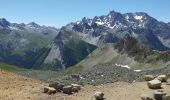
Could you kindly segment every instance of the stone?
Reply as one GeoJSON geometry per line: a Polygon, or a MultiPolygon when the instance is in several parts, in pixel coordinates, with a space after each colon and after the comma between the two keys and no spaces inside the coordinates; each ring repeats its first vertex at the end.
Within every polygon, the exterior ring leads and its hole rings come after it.
{"type": "Polygon", "coordinates": [[[166,75],[160,75],[156,78],[162,82],[167,82],[168,78],[166,75]]]}
{"type": "Polygon", "coordinates": [[[57,90],[61,91],[63,89],[64,85],[65,84],[59,83],[57,89],[57,90]]]}
{"type": "Polygon", "coordinates": [[[72,85],[68,85],[70,86],[64,86],[62,90],[64,92],[62,93],[68,94],[72,94],[72,87],[73,89],[72,85]]]}
{"type": "Polygon", "coordinates": [[[149,80],[147,84],[149,88],[154,89],[160,89],[162,84],[161,81],[160,81],[156,79],[155,79],[151,81],[150,82],[149,80]]]}
{"type": "Polygon", "coordinates": [[[49,87],[53,87],[54,88],[58,91],[61,91],[64,86],[64,85],[58,82],[51,82],[49,85],[49,87]]]}
{"type": "Polygon", "coordinates": [[[149,81],[154,80],[155,77],[152,75],[145,75],[144,77],[145,81],[149,81]]]}
{"type": "Polygon", "coordinates": [[[44,93],[48,93],[50,95],[51,94],[55,94],[56,93],[56,89],[51,87],[44,87],[44,93]]]}
{"type": "Polygon", "coordinates": [[[163,100],[163,96],[167,95],[166,94],[163,90],[158,90],[154,92],[154,98],[157,100],[163,100]]]}
{"type": "Polygon", "coordinates": [[[170,95],[164,95],[162,99],[165,100],[170,100],[170,95]]]}
{"type": "Polygon", "coordinates": [[[142,100],[154,100],[152,97],[146,94],[142,94],[141,97],[142,100]]]}
{"type": "Polygon", "coordinates": [[[104,93],[97,91],[99,92],[95,92],[94,96],[96,100],[103,100],[104,99],[103,96],[104,98],[104,93]]]}
{"type": "Polygon", "coordinates": [[[44,87],[44,93],[47,93],[49,91],[49,87],[44,87]]]}
{"type": "Polygon", "coordinates": [[[57,82],[50,82],[49,85],[49,87],[53,87],[53,88],[57,89],[59,83],[57,82]]]}
{"type": "Polygon", "coordinates": [[[81,87],[80,85],[76,84],[71,84],[73,88],[72,87],[72,92],[76,92],[80,91],[81,87]]]}
{"type": "Polygon", "coordinates": [[[80,75],[78,74],[73,74],[69,76],[71,76],[71,77],[77,80],[80,80],[80,75]]]}

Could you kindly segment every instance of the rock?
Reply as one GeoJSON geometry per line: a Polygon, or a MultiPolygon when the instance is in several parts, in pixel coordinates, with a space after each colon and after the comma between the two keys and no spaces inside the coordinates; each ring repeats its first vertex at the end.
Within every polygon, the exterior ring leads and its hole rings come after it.
{"type": "Polygon", "coordinates": [[[170,100],[170,95],[164,95],[162,99],[163,100],[170,100]]]}
{"type": "Polygon", "coordinates": [[[167,82],[166,85],[170,85],[170,82],[167,82]]]}
{"type": "Polygon", "coordinates": [[[68,86],[64,86],[62,90],[64,92],[62,93],[68,94],[72,94],[72,88],[74,88],[70,85],[68,86]]]}
{"type": "Polygon", "coordinates": [[[49,87],[53,87],[54,88],[58,91],[61,91],[63,89],[64,85],[60,83],[56,82],[51,82],[49,85],[49,87]]]}
{"type": "Polygon", "coordinates": [[[49,87],[52,87],[56,89],[58,88],[58,84],[60,83],[56,82],[51,82],[50,84],[49,82],[49,87]]]}
{"type": "Polygon", "coordinates": [[[160,89],[162,84],[161,81],[160,81],[156,79],[153,80],[148,82],[147,84],[149,88],[154,89],[160,89]]]}
{"type": "Polygon", "coordinates": [[[144,77],[145,81],[149,81],[154,80],[155,77],[152,75],[145,75],[144,77]]]}
{"type": "Polygon", "coordinates": [[[77,80],[80,80],[80,75],[78,74],[73,74],[69,76],[71,76],[71,77],[77,80]]]}
{"type": "Polygon", "coordinates": [[[142,100],[154,100],[152,97],[146,94],[142,94],[141,97],[142,100]]]}
{"type": "Polygon", "coordinates": [[[168,78],[166,75],[160,75],[156,78],[162,82],[167,82],[168,78]]]}
{"type": "Polygon", "coordinates": [[[72,92],[78,92],[81,88],[81,86],[77,84],[71,84],[73,88],[72,87],[72,92]]]}
{"type": "Polygon", "coordinates": [[[65,84],[59,83],[57,89],[58,90],[62,91],[61,90],[63,89],[64,85],[65,84]]]}
{"type": "Polygon", "coordinates": [[[154,92],[154,98],[157,100],[163,100],[163,96],[167,95],[166,94],[163,90],[158,90],[154,92]]]}
{"type": "Polygon", "coordinates": [[[96,100],[103,100],[104,99],[103,96],[104,98],[104,93],[100,92],[95,92],[94,96],[96,100]]]}
{"type": "Polygon", "coordinates": [[[49,91],[49,87],[45,87],[44,89],[44,93],[47,93],[49,91]]]}
{"type": "Polygon", "coordinates": [[[44,93],[53,94],[57,93],[56,92],[56,89],[51,87],[45,87],[44,89],[44,93]]]}

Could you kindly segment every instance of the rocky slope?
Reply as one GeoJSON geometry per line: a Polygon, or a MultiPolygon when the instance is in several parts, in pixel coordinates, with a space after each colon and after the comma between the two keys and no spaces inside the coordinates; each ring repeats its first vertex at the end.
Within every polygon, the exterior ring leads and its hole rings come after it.
{"type": "Polygon", "coordinates": [[[1,19],[0,20],[0,60],[1,62],[5,62],[11,64],[19,65],[20,66],[24,66],[28,68],[30,68],[35,64],[37,59],[39,59],[40,55],[45,54],[43,53],[48,53],[49,50],[48,50],[47,46],[54,38],[58,33],[58,29],[51,27],[41,26],[33,22],[26,24],[23,23],[19,24],[15,23],[11,23],[5,19],[3,18],[1,19]]]}

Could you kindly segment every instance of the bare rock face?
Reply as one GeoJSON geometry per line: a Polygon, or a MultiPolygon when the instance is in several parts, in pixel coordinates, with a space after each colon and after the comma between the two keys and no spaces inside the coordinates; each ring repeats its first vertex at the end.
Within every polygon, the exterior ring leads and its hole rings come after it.
{"type": "Polygon", "coordinates": [[[156,78],[162,82],[167,82],[168,78],[166,75],[160,75],[156,78]]]}
{"type": "Polygon", "coordinates": [[[103,96],[104,98],[104,93],[97,91],[99,92],[95,92],[94,96],[96,100],[103,100],[104,99],[103,96]]]}
{"type": "Polygon", "coordinates": [[[56,89],[51,87],[44,87],[44,93],[48,93],[50,95],[51,94],[55,94],[56,93],[56,89]]]}
{"type": "Polygon", "coordinates": [[[149,81],[154,80],[155,77],[152,75],[145,75],[144,77],[145,81],[149,81]]]}
{"type": "Polygon", "coordinates": [[[161,81],[160,81],[156,79],[153,80],[148,82],[147,84],[149,88],[154,89],[160,89],[162,84],[161,81]]]}
{"type": "Polygon", "coordinates": [[[141,97],[142,100],[154,100],[152,97],[146,94],[142,94],[141,97]]]}
{"type": "Polygon", "coordinates": [[[154,92],[154,98],[157,100],[163,100],[163,96],[167,95],[166,94],[163,90],[158,90],[154,92]]]}

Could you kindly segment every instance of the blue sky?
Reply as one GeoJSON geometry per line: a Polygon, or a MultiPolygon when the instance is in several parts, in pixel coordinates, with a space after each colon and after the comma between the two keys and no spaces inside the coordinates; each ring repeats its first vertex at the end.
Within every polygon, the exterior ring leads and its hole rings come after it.
{"type": "Polygon", "coordinates": [[[170,0],[0,0],[0,16],[1,18],[5,18],[10,21],[13,22],[17,22],[19,23],[24,22],[26,23],[34,21],[35,22],[42,25],[46,25],[51,26],[60,27],[68,23],[76,21],[82,19],[83,17],[87,17],[92,18],[95,16],[99,16],[107,13],[112,10],[123,13],[132,12],[146,12],[150,15],[161,21],[168,22],[170,22],[170,0]]]}

